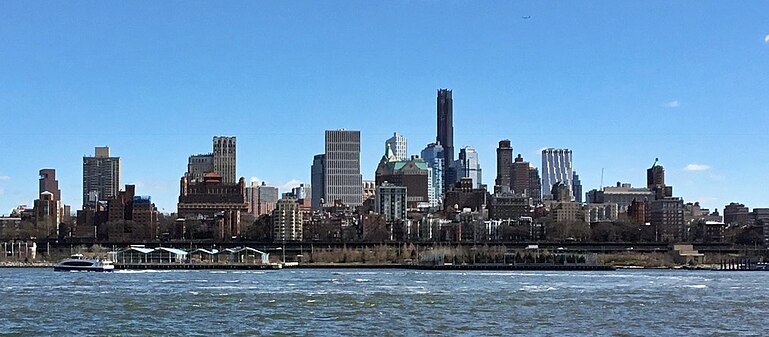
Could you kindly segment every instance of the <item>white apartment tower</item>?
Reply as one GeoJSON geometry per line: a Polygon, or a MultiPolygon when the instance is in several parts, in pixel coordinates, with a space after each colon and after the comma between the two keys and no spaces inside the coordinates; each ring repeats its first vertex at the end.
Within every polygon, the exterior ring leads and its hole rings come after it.
{"type": "Polygon", "coordinates": [[[553,185],[559,182],[563,183],[571,189],[573,176],[572,159],[572,151],[568,149],[547,148],[542,151],[542,164],[541,168],[542,184],[542,197],[552,199],[551,190],[553,185]]]}
{"type": "Polygon", "coordinates": [[[385,144],[390,146],[395,156],[398,161],[406,161],[410,158],[407,157],[407,141],[405,137],[395,132],[392,137],[386,140],[385,144]]]}

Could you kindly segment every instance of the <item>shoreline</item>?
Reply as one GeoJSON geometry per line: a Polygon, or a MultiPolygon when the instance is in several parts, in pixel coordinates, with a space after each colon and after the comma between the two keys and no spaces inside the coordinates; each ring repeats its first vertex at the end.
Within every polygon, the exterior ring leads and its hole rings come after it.
{"type": "MultiPolygon", "coordinates": [[[[124,265],[116,264],[116,270],[150,270],[154,269],[169,270],[221,270],[264,269],[269,270],[292,269],[397,269],[430,270],[442,271],[457,270],[479,271],[528,270],[553,271],[561,270],[578,271],[644,270],[696,270],[719,271],[747,271],[745,270],[720,270],[717,265],[707,265],[693,266],[685,265],[663,266],[619,265],[604,264],[596,265],[587,264],[583,265],[557,265],[535,264],[499,265],[420,265],[398,264],[372,264],[350,263],[315,263],[311,264],[287,265],[224,264],[130,264],[124,265]]],[[[0,268],[53,268],[54,262],[0,262],[0,268]]]]}

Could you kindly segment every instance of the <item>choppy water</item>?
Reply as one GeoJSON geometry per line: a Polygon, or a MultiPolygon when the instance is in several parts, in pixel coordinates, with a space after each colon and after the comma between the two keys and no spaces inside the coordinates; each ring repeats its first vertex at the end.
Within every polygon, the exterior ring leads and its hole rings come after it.
{"type": "Polygon", "coordinates": [[[769,273],[758,272],[632,271],[596,272],[456,272],[400,270],[293,270],[271,271],[121,271],[113,273],[56,273],[48,269],[0,269],[0,336],[59,336],[82,335],[116,336],[219,335],[246,336],[491,336],[525,335],[530,336],[671,336],[675,335],[712,336],[766,335],[769,310],[769,273]]]}

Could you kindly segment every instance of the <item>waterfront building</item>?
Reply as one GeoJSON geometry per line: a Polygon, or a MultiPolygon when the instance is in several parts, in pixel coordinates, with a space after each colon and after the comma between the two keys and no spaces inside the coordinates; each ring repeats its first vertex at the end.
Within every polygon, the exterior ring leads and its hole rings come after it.
{"type": "Polygon", "coordinates": [[[191,220],[199,220],[203,221],[214,239],[227,240],[240,234],[240,214],[248,211],[248,202],[246,196],[246,185],[245,180],[242,176],[236,184],[227,184],[222,181],[222,177],[217,172],[210,172],[204,175],[202,182],[190,182],[186,176],[181,177],[180,192],[177,214],[180,219],[191,220]]]}
{"type": "Polygon", "coordinates": [[[60,200],[56,200],[56,196],[51,191],[44,191],[40,193],[39,198],[34,201],[34,219],[37,236],[41,238],[58,238],[59,234],[59,226],[62,222],[62,209],[60,200]]]}
{"type": "Polygon", "coordinates": [[[443,147],[443,159],[444,167],[443,174],[444,194],[458,179],[454,167],[454,150],[453,127],[453,95],[451,90],[445,89],[439,89],[437,95],[437,130],[436,143],[443,147]]]}
{"type": "Polygon", "coordinates": [[[433,199],[430,199],[430,203],[431,207],[439,207],[442,203],[444,192],[444,183],[443,179],[444,173],[444,162],[443,147],[438,143],[430,143],[421,153],[422,158],[431,169],[431,180],[430,184],[431,186],[433,199]]]}
{"type": "Polygon", "coordinates": [[[326,187],[324,179],[325,165],[325,154],[316,154],[313,159],[313,163],[311,167],[311,174],[312,198],[312,210],[319,210],[323,206],[325,195],[324,195],[326,187]]]}
{"type": "Polygon", "coordinates": [[[494,187],[494,193],[510,191],[512,186],[513,162],[512,155],[513,151],[510,140],[506,139],[499,141],[499,145],[496,150],[497,154],[497,174],[494,187]]]}
{"type": "Polygon", "coordinates": [[[537,192],[532,190],[531,181],[531,167],[529,163],[525,161],[519,153],[511,165],[510,187],[513,193],[520,195],[524,195],[531,196],[532,192],[537,192]]]}
{"type": "Polygon", "coordinates": [[[362,177],[360,173],[360,131],[340,130],[327,130],[325,133],[325,154],[324,177],[323,181],[325,185],[324,198],[324,206],[328,207],[334,205],[337,200],[348,206],[359,206],[363,204],[362,195],[362,177]]]}
{"type": "Polygon", "coordinates": [[[568,149],[547,148],[542,150],[542,193],[544,198],[553,199],[553,197],[550,193],[554,184],[560,182],[571,188],[573,176],[572,163],[572,151],[568,149]]]}
{"type": "Polygon", "coordinates": [[[387,222],[402,221],[407,219],[407,203],[408,188],[405,186],[400,186],[386,182],[376,186],[375,203],[375,212],[384,216],[387,222]]]}
{"type": "Polygon", "coordinates": [[[116,197],[119,191],[121,180],[121,166],[120,157],[112,157],[110,154],[110,148],[107,146],[103,147],[95,147],[95,155],[92,157],[83,157],[83,205],[94,205],[101,201],[106,201],[110,198],[116,197]]]}
{"type": "Polygon", "coordinates": [[[274,233],[273,237],[275,242],[294,241],[301,241],[303,236],[303,214],[295,198],[291,197],[287,197],[279,200],[276,207],[272,212],[273,229],[274,233]]]}
{"type": "Polygon", "coordinates": [[[649,214],[649,220],[655,231],[655,237],[657,242],[680,242],[686,240],[685,224],[684,219],[684,204],[682,199],[675,197],[667,197],[662,199],[658,199],[650,201],[649,214]]]}
{"type": "Polygon", "coordinates": [[[408,159],[407,153],[407,141],[405,137],[395,132],[392,137],[385,141],[385,145],[389,145],[398,160],[404,161],[408,159]]]}
{"type": "Polygon", "coordinates": [[[455,162],[455,166],[457,174],[457,177],[462,178],[468,177],[472,179],[473,183],[473,188],[479,188],[482,184],[482,172],[477,151],[473,147],[465,146],[459,151],[459,159],[455,162]]]}

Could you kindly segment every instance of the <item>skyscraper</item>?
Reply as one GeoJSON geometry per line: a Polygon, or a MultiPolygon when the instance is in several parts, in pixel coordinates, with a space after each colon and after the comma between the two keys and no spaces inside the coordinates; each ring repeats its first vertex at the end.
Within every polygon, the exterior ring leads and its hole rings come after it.
{"type": "Polygon", "coordinates": [[[439,143],[432,143],[427,145],[427,147],[420,152],[423,159],[431,169],[431,185],[433,190],[432,194],[434,197],[433,202],[431,202],[431,206],[436,207],[441,205],[442,203],[444,191],[443,178],[444,165],[443,148],[439,143]]]}
{"type": "Polygon", "coordinates": [[[362,176],[360,173],[360,131],[338,130],[327,130],[325,133],[325,157],[324,176],[325,190],[324,194],[325,198],[325,205],[332,206],[338,200],[349,206],[357,206],[362,205],[362,176]]]}
{"type": "Polygon", "coordinates": [[[465,146],[459,151],[459,158],[454,165],[457,171],[457,176],[461,178],[468,177],[473,179],[472,188],[477,189],[482,185],[482,172],[477,151],[473,147],[465,146]]]}
{"type": "Polygon", "coordinates": [[[53,194],[53,200],[57,201],[61,201],[61,192],[58,185],[58,181],[56,179],[56,173],[55,169],[41,169],[39,172],[40,179],[39,180],[39,194],[47,191],[53,194]]]}
{"type": "Polygon", "coordinates": [[[213,170],[222,176],[222,182],[225,184],[236,184],[236,137],[219,137],[215,136],[213,139],[213,170]]]}
{"type": "Polygon", "coordinates": [[[530,173],[530,163],[523,160],[522,155],[518,154],[514,161],[511,168],[512,172],[511,179],[511,188],[515,194],[522,195],[531,196],[530,173]]]}
{"type": "Polygon", "coordinates": [[[581,203],[583,198],[582,197],[582,188],[581,181],[579,178],[579,176],[576,171],[573,171],[572,182],[572,190],[575,201],[581,203]]]}
{"type": "Polygon", "coordinates": [[[453,118],[453,104],[452,91],[447,89],[439,89],[437,95],[437,134],[436,141],[443,146],[444,162],[444,170],[443,174],[444,192],[458,179],[455,171],[452,166],[454,165],[453,118]]]}
{"type": "Polygon", "coordinates": [[[389,144],[397,160],[403,161],[408,160],[407,149],[407,141],[405,137],[395,132],[392,137],[387,140],[384,144],[389,144]]]}
{"type": "Polygon", "coordinates": [[[106,201],[117,196],[120,188],[120,172],[121,168],[120,157],[110,157],[110,148],[106,146],[104,147],[95,147],[95,157],[83,157],[83,205],[95,205],[100,201],[106,201]]]}
{"type": "Polygon", "coordinates": [[[542,196],[541,192],[542,184],[538,169],[530,166],[529,171],[529,196],[532,197],[532,201],[536,204],[540,204],[542,200],[542,196]]]}
{"type": "Polygon", "coordinates": [[[667,186],[665,183],[665,174],[664,167],[658,165],[658,159],[655,158],[655,162],[647,171],[647,188],[653,191],[655,195],[655,199],[661,199],[665,198],[672,197],[672,186],[667,186]]]}
{"type": "Polygon", "coordinates": [[[325,202],[324,198],[325,188],[324,174],[325,170],[325,154],[316,154],[313,159],[313,163],[311,167],[311,178],[312,194],[311,201],[313,210],[319,210],[325,202]]]}
{"type": "Polygon", "coordinates": [[[505,139],[500,141],[497,150],[497,176],[495,182],[494,193],[509,192],[511,188],[512,162],[512,155],[513,151],[510,140],[505,139]]]}
{"type": "Polygon", "coordinates": [[[571,188],[573,175],[572,168],[572,151],[568,149],[563,149],[547,148],[542,151],[542,195],[552,199],[551,190],[554,184],[561,182],[565,185],[571,188]]]}

